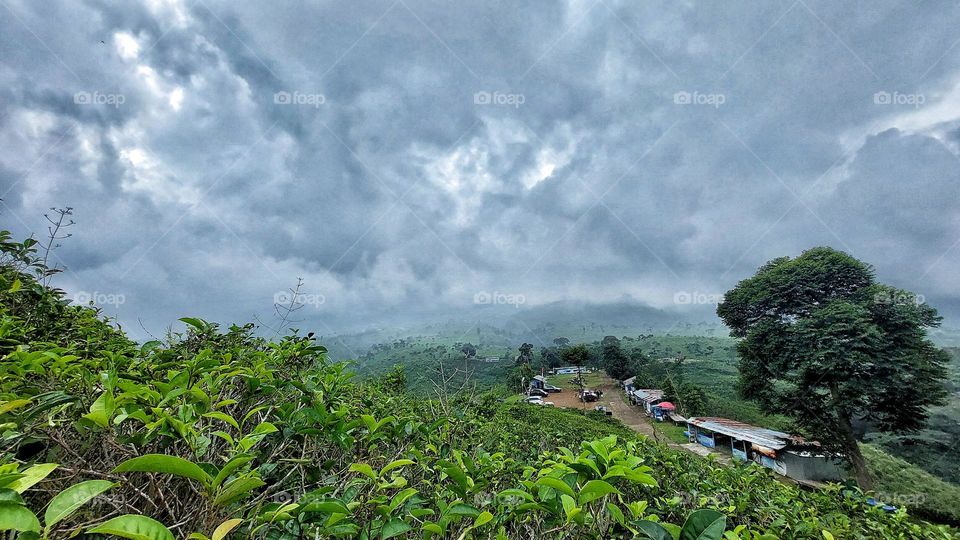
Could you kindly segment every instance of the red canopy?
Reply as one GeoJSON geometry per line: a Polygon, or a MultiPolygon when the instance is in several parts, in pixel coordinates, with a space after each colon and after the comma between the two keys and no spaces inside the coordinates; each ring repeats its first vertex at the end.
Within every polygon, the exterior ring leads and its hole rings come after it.
{"type": "Polygon", "coordinates": [[[665,410],[674,410],[677,408],[670,402],[662,402],[658,404],[655,406],[665,410]]]}

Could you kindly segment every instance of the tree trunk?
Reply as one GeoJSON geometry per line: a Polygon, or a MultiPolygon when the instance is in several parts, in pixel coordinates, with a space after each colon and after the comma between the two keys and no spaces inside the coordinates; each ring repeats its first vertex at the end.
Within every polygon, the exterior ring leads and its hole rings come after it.
{"type": "Polygon", "coordinates": [[[861,490],[867,491],[873,489],[873,482],[868,469],[866,461],[861,452],[857,441],[849,418],[840,418],[840,426],[843,432],[843,443],[844,451],[853,468],[857,483],[861,490]]]}
{"type": "Polygon", "coordinates": [[[873,484],[865,459],[860,450],[852,425],[850,412],[840,408],[843,402],[841,398],[839,389],[835,383],[830,385],[831,395],[833,399],[834,405],[838,407],[838,427],[842,438],[841,443],[845,454],[853,469],[857,483],[861,490],[872,490],[873,484]]]}

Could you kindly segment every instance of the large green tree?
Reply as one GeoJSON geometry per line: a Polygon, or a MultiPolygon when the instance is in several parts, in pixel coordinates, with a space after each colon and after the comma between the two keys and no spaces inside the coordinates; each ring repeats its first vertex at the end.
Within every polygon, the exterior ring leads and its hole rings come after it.
{"type": "Polygon", "coordinates": [[[741,282],[727,294],[716,312],[738,338],[740,392],[770,410],[792,418],[798,429],[819,440],[827,449],[842,452],[849,459],[861,488],[870,489],[871,480],[853,428],[854,420],[866,421],[879,431],[905,432],[921,429],[927,420],[929,406],[942,404],[946,394],[943,383],[948,355],[928,340],[926,330],[941,323],[936,310],[918,300],[916,295],[876,282],[873,268],[849,255],[823,246],[806,251],[796,258],[777,258],[762,266],[754,276],[741,282]]]}
{"type": "Polygon", "coordinates": [[[619,340],[613,336],[609,336],[602,341],[602,357],[604,368],[608,375],[615,380],[623,380],[630,377],[633,373],[630,364],[630,360],[628,356],[622,349],[619,340]]]}
{"type": "Polygon", "coordinates": [[[523,343],[518,350],[518,354],[515,358],[515,365],[527,364],[527,365],[531,364],[534,358],[533,345],[528,343],[523,343]]]}

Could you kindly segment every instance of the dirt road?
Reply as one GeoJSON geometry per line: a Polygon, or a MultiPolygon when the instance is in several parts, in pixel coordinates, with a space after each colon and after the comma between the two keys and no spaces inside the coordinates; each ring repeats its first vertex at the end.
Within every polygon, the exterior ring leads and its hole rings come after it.
{"type": "Polygon", "coordinates": [[[552,402],[558,407],[563,407],[590,410],[599,405],[605,406],[612,412],[614,417],[630,428],[659,442],[677,448],[682,448],[656,431],[651,423],[652,421],[641,408],[629,403],[618,383],[608,377],[604,376],[601,383],[592,389],[602,391],[603,395],[598,402],[584,404],[577,398],[577,387],[573,385],[562,385],[562,392],[549,395],[545,400],[552,402]]]}

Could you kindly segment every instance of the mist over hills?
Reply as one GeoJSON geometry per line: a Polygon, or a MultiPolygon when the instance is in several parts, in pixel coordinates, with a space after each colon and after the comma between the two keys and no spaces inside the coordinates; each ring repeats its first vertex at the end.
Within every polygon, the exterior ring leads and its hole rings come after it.
{"type": "Polygon", "coordinates": [[[373,345],[404,339],[440,340],[446,342],[467,342],[480,345],[513,347],[527,341],[538,347],[551,345],[554,338],[562,336],[574,341],[593,341],[608,335],[668,334],[725,336],[728,332],[713,313],[713,306],[693,306],[684,310],[670,310],[657,308],[634,301],[625,300],[612,303],[593,303],[581,301],[560,301],[536,306],[516,305],[481,305],[455,315],[440,316],[418,323],[378,324],[352,331],[323,336],[333,357],[345,359],[356,357],[373,345]]]}

